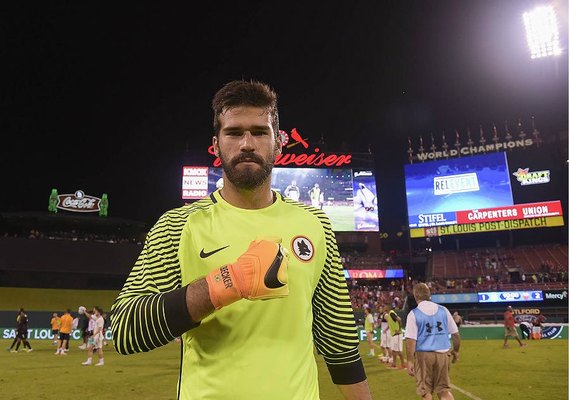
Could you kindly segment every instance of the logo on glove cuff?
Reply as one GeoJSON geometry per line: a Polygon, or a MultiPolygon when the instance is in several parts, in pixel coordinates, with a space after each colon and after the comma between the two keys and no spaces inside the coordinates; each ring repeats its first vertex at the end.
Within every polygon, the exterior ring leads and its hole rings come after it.
{"type": "Polygon", "coordinates": [[[314,253],[314,247],[310,239],[304,236],[296,236],[291,243],[291,247],[296,257],[300,260],[304,262],[310,261],[313,257],[314,253]]]}

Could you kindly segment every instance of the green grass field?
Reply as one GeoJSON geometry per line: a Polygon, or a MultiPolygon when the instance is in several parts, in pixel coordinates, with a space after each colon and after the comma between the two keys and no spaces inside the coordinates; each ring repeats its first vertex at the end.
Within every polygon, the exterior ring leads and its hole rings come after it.
{"type": "Polygon", "coordinates": [[[327,215],[331,221],[333,226],[333,230],[338,231],[352,231],[355,229],[354,224],[354,210],[353,206],[346,206],[337,205],[333,206],[324,206],[323,210],[327,215]]]}
{"type": "Polygon", "coordinates": [[[119,293],[119,290],[93,290],[59,289],[24,288],[0,287],[0,311],[8,311],[16,313],[19,308],[23,307],[28,311],[55,311],[62,312],[68,308],[75,311],[79,305],[84,305],[90,307],[97,305],[101,307],[105,310],[110,310],[111,306],[119,293]]]}
{"type": "MultiPolygon", "coordinates": [[[[55,356],[52,341],[31,341],[34,352],[11,353],[5,350],[0,352],[0,398],[7,400],[31,399],[58,400],[63,398],[108,399],[148,399],[159,400],[174,399],[179,365],[179,344],[173,343],[145,354],[122,356],[115,353],[111,345],[105,348],[105,367],[83,367],[80,363],[86,359],[85,351],[77,349],[79,342],[72,340],[69,356],[55,356]]],[[[510,349],[502,349],[502,340],[467,340],[462,343],[459,363],[452,365],[451,376],[456,400],[487,400],[500,399],[533,400],[539,397],[555,400],[568,400],[568,340],[530,341],[528,347],[520,348],[512,343],[510,349]]],[[[360,346],[374,400],[407,400],[419,398],[415,393],[414,380],[403,370],[389,370],[374,357],[366,357],[367,345],[360,346]]],[[[321,400],[343,400],[337,389],[332,383],[322,358],[317,357],[320,376],[321,400]]],[[[0,340],[0,344],[4,350],[11,344],[11,340],[0,340]]]]}

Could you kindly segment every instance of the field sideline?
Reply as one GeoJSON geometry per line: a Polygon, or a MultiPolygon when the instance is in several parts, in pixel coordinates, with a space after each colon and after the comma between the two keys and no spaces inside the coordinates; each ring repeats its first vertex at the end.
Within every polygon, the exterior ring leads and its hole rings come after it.
{"type": "MultiPolygon", "coordinates": [[[[54,400],[68,397],[95,398],[99,400],[114,399],[143,399],[174,400],[179,366],[179,344],[173,343],[145,354],[122,356],[115,353],[111,345],[105,347],[105,367],[83,367],[80,363],[86,359],[85,352],[77,349],[78,341],[71,341],[69,356],[55,356],[52,341],[30,341],[35,351],[14,353],[4,350],[0,351],[0,386],[2,390],[2,399],[11,400],[37,399],[54,400]]],[[[456,400],[487,400],[500,399],[533,400],[539,396],[554,400],[568,400],[568,340],[554,340],[528,341],[528,347],[520,348],[513,342],[510,349],[502,349],[502,340],[469,340],[462,342],[459,362],[452,366],[451,375],[453,384],[458,388],[453,391],[456,400]]],[[[415,393],[414,380],[403,370],[389,370],[374,357],[366,357],[367,345],[361,344],[361,351],[374,399],[407,400],[419,398],[415,393]]],[[[321,357],[317,357],[320,376],[321,400],[342,400],[342,396],[331,382],[325,365],[321,357]]],[[[0,340],[3,350],[10,346],[11,340],[0,340]]]]}

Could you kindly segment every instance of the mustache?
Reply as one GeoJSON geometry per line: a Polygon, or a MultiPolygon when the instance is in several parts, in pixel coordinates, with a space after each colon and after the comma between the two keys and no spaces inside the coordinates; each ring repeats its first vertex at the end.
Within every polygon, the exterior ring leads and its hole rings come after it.
{"type": "Polygon", "coordinates": [[[263,164],[264,162],[263,158],[256,154],[252,153],[242,153],[232,159],[231,164],[234,166],[241,162],[247,161],[252,162],[258,163],[259,164],[263,164]]]}

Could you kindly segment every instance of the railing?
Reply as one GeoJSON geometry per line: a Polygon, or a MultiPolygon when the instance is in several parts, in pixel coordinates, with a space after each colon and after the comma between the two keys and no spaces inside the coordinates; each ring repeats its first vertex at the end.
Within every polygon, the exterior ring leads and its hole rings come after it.
{"type": "MultiPolygon", "coordinates": [[[[504,320],[504,316],[505,308],[499,308],[497,309],[489,309],[485,310],[481,309],[471,310],[463,310],[459,313],[463,316],[465,324],[503,324],[504,320]]],[[[568,323],[568,307],[536,307],[540,309],[541,313],[545,315],[548,323],[568,323]]],[[[524,309],[529,307],[520,307],[524,309]]]]}

